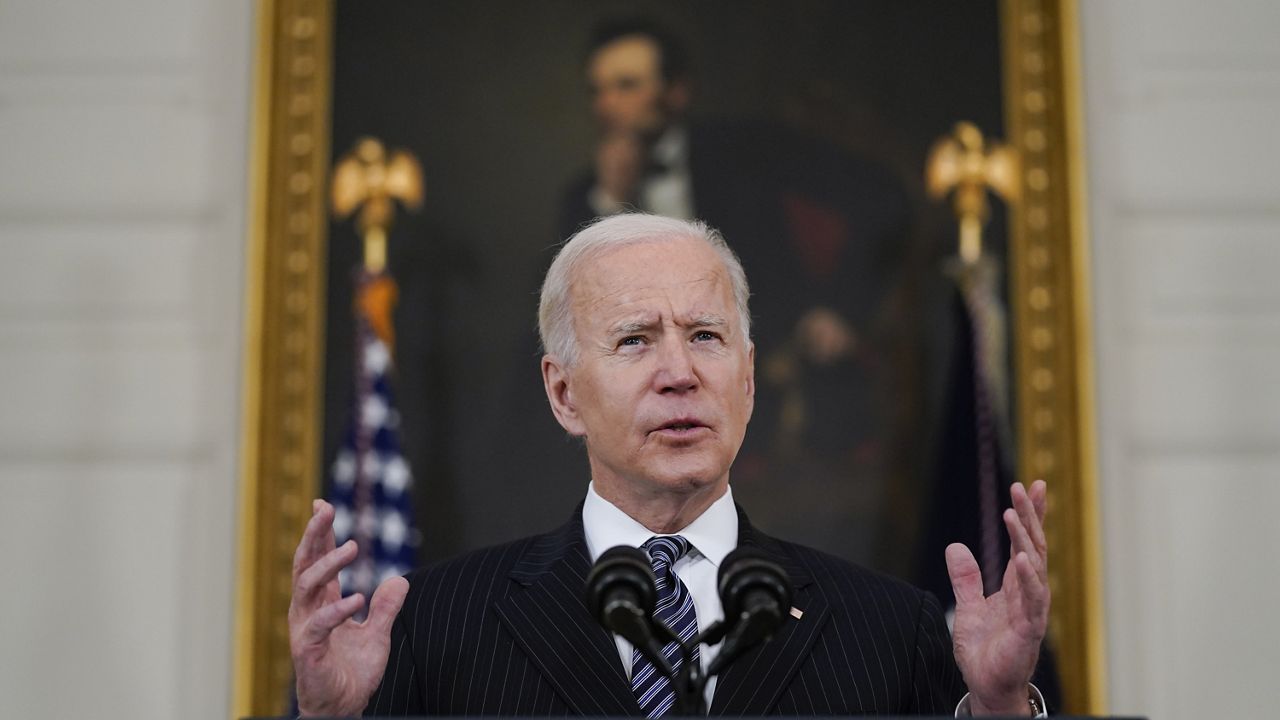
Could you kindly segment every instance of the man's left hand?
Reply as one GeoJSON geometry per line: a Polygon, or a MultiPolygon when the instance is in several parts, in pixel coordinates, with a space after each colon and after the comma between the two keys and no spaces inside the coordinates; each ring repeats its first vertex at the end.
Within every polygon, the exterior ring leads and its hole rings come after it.
{"type": "Polygon", "coordinates": [[[969,548],[959,543],[946,547],[946,560],[956,601],[953,637],[955,658],[971,694],[972,715],[1029,715],[1028,685],[1038,659],[1041,642],[1047,629],[1050,600],[1047,572],[1047,548],[1043,528],[1046,506],[1046,484],[1039,479],[1028,490],[1016,482],[1011,489],[1013,506],[1002,515],[1011,540],[1011,558],[1005,570],[1001,588],[985,598],[981,571],[969,548]]]}

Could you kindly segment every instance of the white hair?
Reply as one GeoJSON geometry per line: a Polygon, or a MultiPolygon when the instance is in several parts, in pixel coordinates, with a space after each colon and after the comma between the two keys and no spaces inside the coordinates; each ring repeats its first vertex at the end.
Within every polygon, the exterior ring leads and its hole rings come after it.
{"type": "Polygon", "coordinates": [[[541,290],[538,323],[539,333],[544,352],[571,366],[576,364],[578,357],[578,341],[573,323],[571,295],[576,270],[586,261],[607,250],[636,244],[660,242],[684,238],[700,240],[708,244],[719,256],[729,277],[745,347],[750,345],[749,289],[745,273],[739,260],[719,232],[701,221],[687,221],[645,213],[626,213],[597,219],[566,240],[547,271],[541,290]]]}

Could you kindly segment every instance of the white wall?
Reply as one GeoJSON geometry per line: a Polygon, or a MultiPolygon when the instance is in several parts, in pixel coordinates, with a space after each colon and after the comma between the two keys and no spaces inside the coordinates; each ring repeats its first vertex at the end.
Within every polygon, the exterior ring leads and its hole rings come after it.
{"type": "Polygon", "coordinates": [[[1112,709],[1166,719],[1272,716],[1280,699],[1280,541],[1280,178],[1280,4],[1271,0],[1082,2],[1082,25],[1098,359],[1101,466],[1112,709]]]}
{"type": "Polygon", "coordinates": [[[227,718],[228,699],[245,183],[252,26],[252,3],[220,0],[0,1],[0,614],[0,717],[227,718]]]}

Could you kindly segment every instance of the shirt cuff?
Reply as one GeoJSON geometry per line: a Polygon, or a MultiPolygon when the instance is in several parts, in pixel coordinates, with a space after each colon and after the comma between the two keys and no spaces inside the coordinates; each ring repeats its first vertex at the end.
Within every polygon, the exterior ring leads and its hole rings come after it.
{"type": "MultiPolygon", "coordinates": [[[[1028,697],[1028,701],[1031,708],[1035,713],[1034,718],[1048,718],[1045,701],[1041,692],[1033,683],[1028,683],[1029,690],[1028,697]]],[[[955,711],[954,716],[958,718],[965,717],[972,717],[970,706],[971,693],[966,693],[961,699],[957,705],[955,711]]]]}

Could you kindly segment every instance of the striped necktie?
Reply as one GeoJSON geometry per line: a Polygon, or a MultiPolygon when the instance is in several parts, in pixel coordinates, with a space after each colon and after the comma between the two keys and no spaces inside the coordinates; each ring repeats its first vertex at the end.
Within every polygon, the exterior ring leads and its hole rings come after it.
{"type": "MultiPolygon", "coordinates": [[[[698,631],[696,613],[691,594],[685,585],[672,570],[672,566],[691,549],[690,543],[682,536],[659,536],[650,539],[641,547],[649,554],[657,582],[657,600],[655,618],[669,626],[684,642],[689,642],[698,631]]],[[[669,680],[658,672],[655,666],[638,650],[633,650],[631,685],[640,707],[648,718],[659,718],[670,711],[675,701],[675,692],[669,680]]],[[[669,642],[663,649],[663,653],[678,675],[683,663],[681,651],[675,642],[669,642]]],[[[693,662],[699,662],[699,653],[695,646],[692,655],[693,662]]]]}

